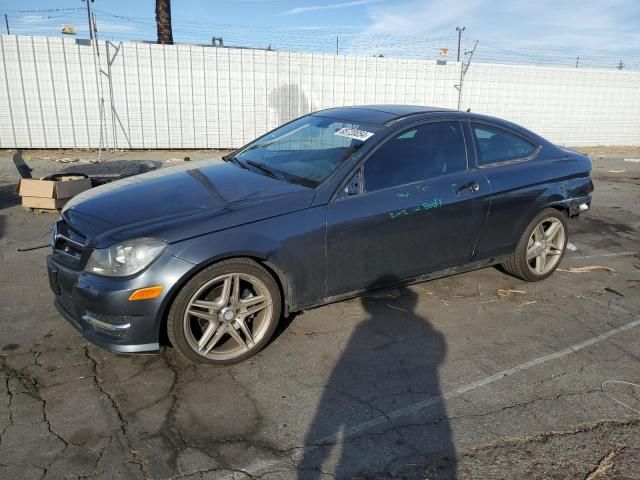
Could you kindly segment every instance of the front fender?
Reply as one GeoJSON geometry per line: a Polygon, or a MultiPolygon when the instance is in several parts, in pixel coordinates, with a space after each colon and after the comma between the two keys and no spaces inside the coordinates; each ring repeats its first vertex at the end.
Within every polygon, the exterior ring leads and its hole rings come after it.
{"type": "Polygon", "coordinates": [[[194,264],[194,270],[188,274],[189,278],[197,271],[216,262],[230,258],[245,257],[253,258],[262,263],[277,275],[285,294],[285,309],[293,311],[312,303],[325,296],[325,261],[324,226],[325,206],[321,206],[259,221],[174,243],[169,248],[170,254],[194,264]]]}

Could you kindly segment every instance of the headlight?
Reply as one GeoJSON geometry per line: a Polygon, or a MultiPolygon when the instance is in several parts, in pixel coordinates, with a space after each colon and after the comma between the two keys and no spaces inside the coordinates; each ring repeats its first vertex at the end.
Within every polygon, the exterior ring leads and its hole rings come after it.
{"type": "Polygon", "coordinates": [[[164,241],[151,238],[140,238],[123,242],[104,249],[95,249],[92,253],[84,270],[100,275],[107,276],[128,276],[139,272],[145,268],[164,251],[167,245],[164,241]]]}

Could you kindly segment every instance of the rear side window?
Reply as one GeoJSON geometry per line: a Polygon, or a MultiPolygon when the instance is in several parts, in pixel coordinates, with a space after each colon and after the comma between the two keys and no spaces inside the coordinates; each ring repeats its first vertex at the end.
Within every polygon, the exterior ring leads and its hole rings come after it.
{"type": "Polygon", "coordinates": [[[367,192],[379,190],[433,178],[437,176],[466,170],[467,166],[465,142],[460,123],[456,121],[448,121],[423,124],[403,131],[387,141],[367,160],[364,166],[364,184],[367,192]]]}
{"type": "Polygon", "coordinates": [[[532,155],[536,149],[534,145],[517,135],[502,129],[482,124],[473,124],[472,127],[479,149],[478,165],[485,165],[498,162],[521,159],[532,155]]]}

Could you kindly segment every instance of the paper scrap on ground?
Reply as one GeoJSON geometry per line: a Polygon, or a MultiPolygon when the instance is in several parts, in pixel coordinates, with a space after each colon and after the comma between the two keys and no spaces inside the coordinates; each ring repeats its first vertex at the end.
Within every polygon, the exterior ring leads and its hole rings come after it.
{"type": "Polygon", "coordinates": [[[507,297],[511,294],[524,294],[528,293],[526,291],[511,289],[499,289],[497,290],[497,294],[500,298],[504,298],[507,297]]]}
{"type": "Polygon", "coordinates": [[[533,304],[537,303],[537,300],[532,300],[534,301],[528,301],[523,303],[518,306],[518,308],[520,308],[524,306],[533,304]]]}
{"type": "Polygon", "coordinates": [[[610,272],[615,272],[615,269],[607,266],[597,265],[591,265],[593,266],[572,267],[565,269],[558,268],[557,270],[559,271],[573,273],[586,273],[594,271],[602,270],[610,272]]]}
{"type": "Polygon", "coordinates": [[[358,140],[365,141],[374,135],[372,132],[356,129],[344,127],[339,130],[335,132],[335,135],[341,136],[358,140]]]}

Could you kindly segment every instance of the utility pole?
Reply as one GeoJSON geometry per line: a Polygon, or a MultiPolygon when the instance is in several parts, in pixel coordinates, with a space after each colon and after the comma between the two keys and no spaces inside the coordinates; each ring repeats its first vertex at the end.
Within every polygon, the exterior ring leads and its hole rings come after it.
{"type": "Polygon", "coordinates": [[[336,36],[336,55],[340,54],[339,53],[339,36],[336,36]]]}
{"type": "Polygon", "coordinates": [[[10,30],[8,21],[8,17],[7,14],[4,14],[6,27],[7,31],[7,34],[10,35],[10,30]]]}
{"type": "Polygon", "coordinates": [[[84,0],[82,1],[86,1],[87,7],[87,12],[88,24],[90,40],[93,40],[94,36],[93,34],[92,17],[90,4],[95,0],[84,0]]]}
{"type": "Polygon", "coordinates": [[[460,55],[461,39],[462,33],[466,28],[465,26],[461,27],[458,26],[457,25],[456,30],[458,33],[458,39],[457,58],[457,62],[461,61],[460,60],[460,55]]]}
{"type": "Polygon", "coordinates": [[[575,67],[577,70],[579,63],[580,57],[578,57],[580,56],[576,57],[576,62],[575,67]]]}
{"type": "Polygon", "coordinates": [[[623,60],[620,60],[618,65],[617,68],[618,70],[622,70],[625,66],[622,61],[623,60]]]}
{"type": "Polygon", "coordinates": [[[98,35],[97,26],[96,17],[95,13],[92,12],[92,22],[93,32],[93,36],[95,39],[97,45],[98,39],[98,35]]]}

